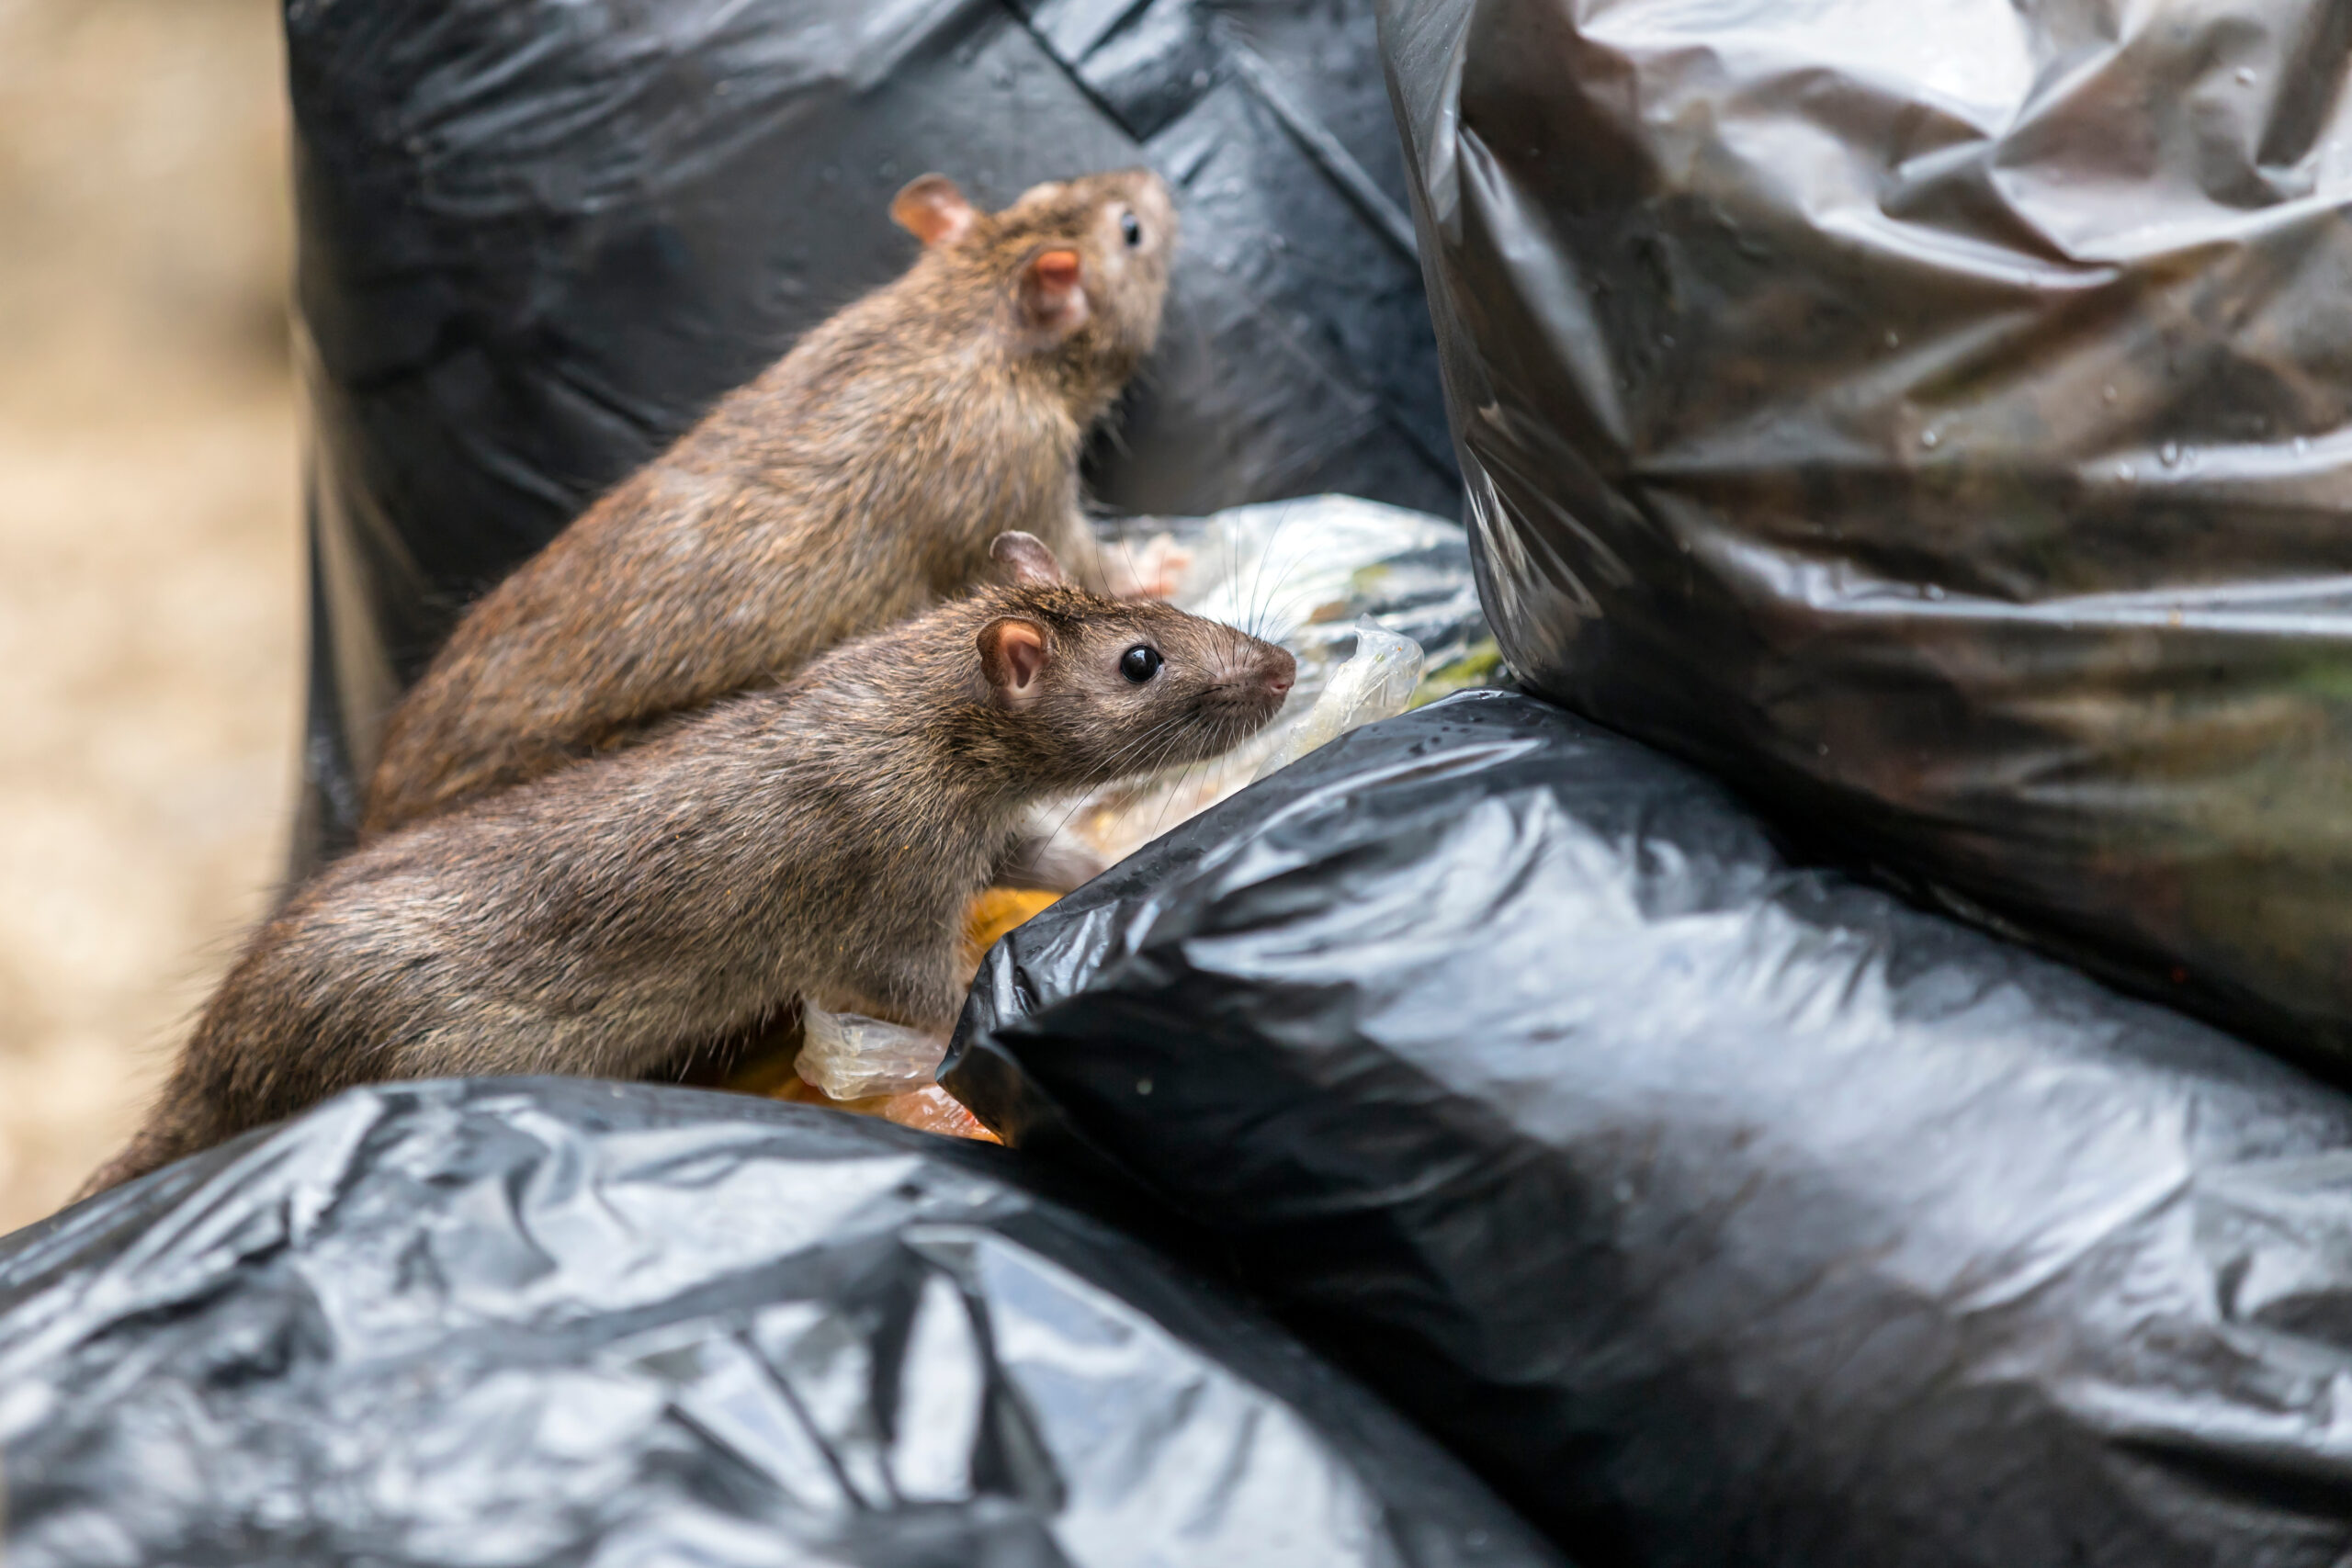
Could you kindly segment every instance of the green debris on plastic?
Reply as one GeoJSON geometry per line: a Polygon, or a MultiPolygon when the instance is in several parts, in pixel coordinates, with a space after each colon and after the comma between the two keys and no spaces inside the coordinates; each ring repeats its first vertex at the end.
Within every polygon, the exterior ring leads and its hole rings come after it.
{"type": "Polygon", "coordinates": [[[1498,643],[1490,637],[1473,642],[1461,655],[1427,672],[1416,687],[1408,705],[1407,712],[1454,693],[1490,684],[1504,668],[1498,643]]]}

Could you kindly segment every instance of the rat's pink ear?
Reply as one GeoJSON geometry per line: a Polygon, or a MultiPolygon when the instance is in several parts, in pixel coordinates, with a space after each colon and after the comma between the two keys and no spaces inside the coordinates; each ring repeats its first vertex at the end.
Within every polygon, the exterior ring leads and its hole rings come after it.
{"type": "Polygon", "coordinates": [[[977,220],[977,212],[955,183],[945,175],[934,173],[921,175],[905,186],[892,201],[891,218],[918,239],[927,247],[954,243],[969,232],[977,220]]]}
{"type": "Polygon", "coordinates": [[[1018,617],[999,617],[987,624],[979,632],[977,640],[986,677],[1000,705],[1018,708],[1033,701],[1042,688],[1042,678],[1050,661],[1045,629],[1033,621],[1018,617]]]}
{"type": "Polygon", "coordinates": [[[1011,568],[1012,581],[1019,585],[1043,585],[1062,583],[1065,578],[1057,559],[1047,546],[1030,534],[1019,531],[1008,531],[997,536],[990,544],[991,558],[1011,568]]]}
{"type": "Polygon", "coordinates": [[[1028,262],[1021,276],[1021,308],[1025,326],[1057,342],[1067,338],[1088,321],[1091,311],[1083,285],[1081,259],[1076,251],[1061,247],[1042,252],[1028,262]]]}

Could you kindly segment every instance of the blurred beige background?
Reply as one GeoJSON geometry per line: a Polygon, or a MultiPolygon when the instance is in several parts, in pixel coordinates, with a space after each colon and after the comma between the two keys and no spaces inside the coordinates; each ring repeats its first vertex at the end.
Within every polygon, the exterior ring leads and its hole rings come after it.
{"type": "Polygon", "coordinates": [[[0,0],[0,1231],[50,1213],[122,1135],[240,932],[266,905],[281,854],[296,764],[300,640],[296,426],[287,356],[287,130],[275,0],[0,0]]]}

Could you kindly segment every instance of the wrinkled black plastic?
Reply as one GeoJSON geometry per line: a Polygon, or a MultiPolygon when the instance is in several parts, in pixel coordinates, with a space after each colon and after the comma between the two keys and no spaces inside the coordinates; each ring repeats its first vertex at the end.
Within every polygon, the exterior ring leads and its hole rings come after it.
{"type": "Polygon", "coordinates": [[[1189,823],[1000,942],[975,988],[944,1081],[1027,1153],[1125,1174],[1228,1245],[1245,1279],[1292,1325],[1442,1436],[1581,1562],[1658,1568],[2323,1567],[2352,1553],[2352,1100],[2206,1026],[1833,873],[1794,868],[1724,787],[1681,764],[1529,697],[1469,694],[1351,734],[1189,823]]]}
{"type": "Polygon", "coordinates": [[[2129,977],[2297,1050],[2352,1052],[2352,8],[2338,0],[1937,0],[1756,5],[1743,0],[1395,0],[1383,17],[1490,615],[1507,657],[1536,690],[1763,789],[1878,853],[2129,977]]]}
{"type": "Polygon", "coordinates": [[[1230,504],[1332,490],[1454,515],[1459,495],[1369,0],[1046,0],[1020,10],[995,0],[287,0],[286,19],[298,153],[299,286],[311,412],[312,655],[303,823],[295,864],[346,840],[379,717],[469,600],[827,313],[905,268],[915,248],[885,212],[901,182],[935,167],[997,206],[1037,179],[1149,163],[1174,185],[1184,224],[1162,344],[1089,468],[1094,494],[1120,511],[1199,514],[1230,504]]]}
{"type": "Polygon", "coordinates": [[[1119,1564],[1540,1565],[1559,1561],[1451,1459],[1297,1347],[1116,1234],[1024,1185],[1015,1159],[835,1113],[696,1091],[563,1080],[492,1080],[366,1090],[71,1212],[0,1247],[0,1442],[6,1442],[6,1560],[15,1568],[73,1564],[844,1564],[974,1568],[1119,1564]]]}

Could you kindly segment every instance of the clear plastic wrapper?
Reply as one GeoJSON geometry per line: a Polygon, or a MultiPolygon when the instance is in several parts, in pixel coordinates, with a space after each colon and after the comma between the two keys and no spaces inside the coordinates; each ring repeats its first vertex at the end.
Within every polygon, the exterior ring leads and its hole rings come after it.
{"type": "Polygon", "coordinates": [[[848,1100],[900,1093],[931,1085],[947,1043],[944,1037],[858,1014],[830,1012],[804,1000],[800,1012],[802,1041],[796,1063],[797,1077],[832,1100],[848,1100]]]}
{"type": "Polygon", "coordinates": [[[1187,566],[1174,573],[1170,598],[1182,608],[1277,639],[1300,659],[1300,691],[1311,698],[1328,671],[1352,653],[1354,627],[1362,622],[1418,643],[1434,667],[1476,657],[1488,639],[1463,529],[1446,519],[1351,495],[1325,494],[1231,509],[1206,518],[1171,522],[1146,519],[1109,524],[1114,552],[1123,539],[1164,529],[1185,552],[1187,566]]]}
{"type": "Polygon", "coordinates": [[[1260,761],[1251,778],[1262,778],[1356,728],[1406,712],[1421,678],[1425,660],[1421,649],[1410,639],[1367,625],[1356,628],[1354,651],[1330,673],[1310,706],[1292,723],[1283,725],[1272,750],[1260,761]]]}
{"type": "Polygon", "coordinates": [[[1283,644],[1297,659],[1297,680],[1282,713],[1265,729],[1220,759],[1163,775],[1123,781],[1084,800],[1041,811],[1040,827],[1066,838],[1098,864],[1114,863],[1141,845],[1270,772],[1355,728],[1407,711],[1419,700],[1497,680],[1502,672],[1480,610],[1463,531],[1440,518],[1353,497],[1326,495],[1235,509],[1205,519],[1135,519],[1105,525],[1113,555],[1177,547],[1185,564],[1167,570],[1170,601],[1193,613],[1238,626],[1283,644]]]}

